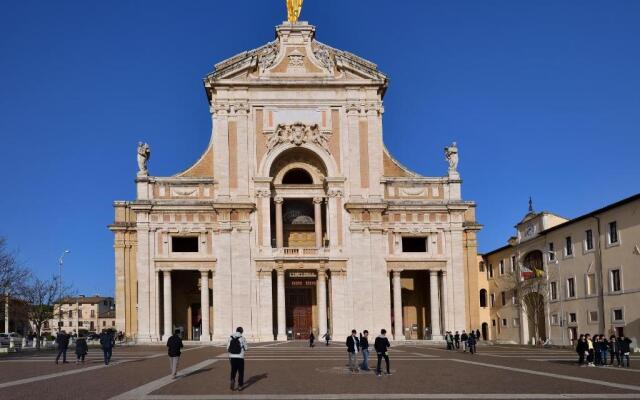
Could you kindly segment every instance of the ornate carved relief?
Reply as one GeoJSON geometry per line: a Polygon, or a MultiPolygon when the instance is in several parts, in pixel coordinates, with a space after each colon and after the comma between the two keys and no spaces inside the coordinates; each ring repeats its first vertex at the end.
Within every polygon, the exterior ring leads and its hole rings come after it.
{"type": "Polygon", "coordinates": [[[278,55],[278,48],[277,41],[273,41],[268,43],[259,50],[258,55],[258,63],[260,67],[260,71],[263,72],[272,66],[276,59],[278,55]]]}
{"type": "Polygon", "coordinates": [[[301,122],[297,122],[289,125],[280,124],[276,127],[275,131],[269,138],[266,144],[269,149],[272,149],[279,144],[288,142],[297,146],[299,146],[307,142],[311,142],[319,145],[328,151],[328,134],[320,131],[320,130],[317,124],[307,125],[301,122]]]}
{"type": "Polygon", "coordinates": [[[296,49],[288,55],[287,72],[297,73],[306,72],[304,64],[304,55],[296,49]]]}
{"type": "Polygon", "coordinates": [[[255,193],[256,197],[270,197],[271,195],[271,191],[268,189],[257,189],[255,193]]]}
{"type": "Polygon", "coordinates": [[[313,51],[314,55],[318,61],[320,61],[322,65],[330,71],[333,71],[335,63],[334,62],[329,47],[318,42],[314,40],[314,46],[313,51]]]}
{"type": "Polygon", "coordinates": [[[343,190],[338,188],[329,188],[327,192],[328,197],[343,197],[343,190]]]}

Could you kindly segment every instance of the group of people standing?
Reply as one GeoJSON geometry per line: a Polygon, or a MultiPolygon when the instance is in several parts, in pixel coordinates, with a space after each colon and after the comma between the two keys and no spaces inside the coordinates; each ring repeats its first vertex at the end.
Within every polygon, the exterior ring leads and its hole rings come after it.
{"type": "MultiPolygon", "coordinates": [[[[113,347],[115,346],[115,339],[113,334],[109,329],[100,334],[99,339],[100,346],[103,352],[104,362],[105,366],[109,364],[112,356],[113,347]]],[[[71,340],[71,336],[63,330],[61,330],[56,337],[55,341],[58,350],[55,362],[58,365],[61,357],[62,357],[62,363],[64,364],[68,363],[67,358],[67,353],[71,340]]],[[[88,354],[89,346],[88,348],[87,338],[81,333],[75,340],[76,364],[84,364],[86,355],[88,354]]]]}
{"type": "MultiPolygon", "coordinates": [[[[347,348],[349,369],[352,373],[356,373],[360,370],[369,371],[368,361],[369,357],[369,331],[364,329],[358,337],[357,332],[354,328],[348,336],[345,343],[347,348]],[[358,364],[358,353],[362,353],[362,363],[358,364]]],[[[381,365],[382,359],[385,359],[386,375],[392,375],[390,370],[389,353],[390,343],[386,335],[386,329],[381,329],[380,335],[375,339],[373,347],[376,352],[377,357],[376,376],[382,376],[381,365]]]]}
{"type": "Polygon", "coordinates": [[[477,353],[476,345],[478,340],[480,340],[480,332],[478,329],[475,333],[472,329],[468,334],[464,329],[461,334],[457,330],[454,335],[449,330],[445,334],[445,340],[447,344],[447,350],[459,350],[462,346],[463,352],[467,353],[467,349],[471,354],[477,353]]]}
{"type": "Polygon", "coordinates": [[[592,339],[591,334],[581,334],[576,344],[576,351],[578,355],[578,364],[581,366],[602,366],[613,365],[615,358],[618,367],[630,367],[630,348],[631,340],[623,335],[618,336],[612,335],[608,339],[603,335],[594,335],[592,339]]]}

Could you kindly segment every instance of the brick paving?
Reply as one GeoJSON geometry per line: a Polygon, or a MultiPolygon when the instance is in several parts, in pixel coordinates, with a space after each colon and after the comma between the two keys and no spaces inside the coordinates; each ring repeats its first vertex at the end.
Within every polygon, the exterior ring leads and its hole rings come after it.
{"type": "MultiPolygon", "coordinates": [[[[111,366],[104,367],[100,349],[91,349],[85,365],[68,364],[54,365],[54,352],[13,354],[0,357],[0,399],[33,399],[35,395],[44,396],[48,399],[196,399],[200,400],[229,398],[242,399],[353,399],[504,398],[640,398],[640,357],[633,357],[631,369],[611,367],[581,368],[575,365],[573,351],[557,349],[535,349],[519,346],[481,346],[477,355],[424,346],[404,345],[394,346],[390,354],[392,375],[377,377],[371,372],[352,373],[347,370],[345,348],[337,343],[327,347],[321,344],[312,349],[301,342],[291,343],[262,343],[252,345],[247,354],[245,378],[248,387],[241,392],[231,392],[228,387],[229,367],[224,348],[217,346],[193,346],[187,348],[180,360],[181,375],[175,380],[168,378],[169,367],[164,346],[140,346],[116,347],[111,366]]],[[[375,357],[370,360],[370,367],[375,368],[375,357]]],[[[70,360],[76,356],[70,351],[70,360]]]]}

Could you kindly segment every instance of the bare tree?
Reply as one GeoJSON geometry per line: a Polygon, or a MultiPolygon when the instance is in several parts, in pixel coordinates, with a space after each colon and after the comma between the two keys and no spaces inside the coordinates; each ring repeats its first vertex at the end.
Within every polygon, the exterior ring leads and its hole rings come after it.
{"type": "Polygon", "coordinates": [[[21,292],[24,287],[24,283],[30,275],[28,270],[21,265],[17,258],[17,253],[8,249],[7,242],[5,237],[0,236],[0,294],[2,297],[2,307],[0,307],[0,315],[3,320],[7,309],[6,305],[10,303],[10,297],[20,297],[21,292]]]}
{"type": "Polygon", "coordinates": [[[69,293],[69,288],[65,288],[60,286],[59,278],[53,278],[49,280],[42,280],[38,278],[33,278],[26,284],[22,294],[23,300],[27,302],[28,306],[28,316],[35,329],[37,348],[39,348],[42,331],[45,322],[54,318],[54,306],[58,300],[64,297],[66,293],[69,293]]]}

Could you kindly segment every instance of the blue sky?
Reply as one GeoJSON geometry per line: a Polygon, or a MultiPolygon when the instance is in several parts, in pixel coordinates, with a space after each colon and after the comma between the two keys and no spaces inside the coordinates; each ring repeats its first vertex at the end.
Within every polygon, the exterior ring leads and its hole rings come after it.
{"type": "MultiPolygon", "coordinates": [[[[431,177],[447,173],[441,149],[452,141],[458,141],[464,198],[478,202],[478,220],[485,226],[478,239],[483,252],[503,245],[526,210],[529,195],[533,196],[535,208],[573,217],[638,192],[640,133],[640,1],[380,1],[306,0],[301,18],[317,26],[317,38],[331,46],[348,50],[374,62],[392,78],[385,98],[384,139],[392,154],[411,169],[431,177]]],[[[0,169],[3,183],[0,198],[0,234],[8,237],[10,246],[19,250],[22,261],[44,277],[57,272],[57,258],[66,247],[73,251],[66,260],[64,276],[81,293],[113,294],[113,237],[106,227],[113,219],[112,200],[134,199],[135,147],[140,139],[152,145],[151,174],[168,176],[192,164],[209,142],[211,124],[201,79],[216,62],[274,39],[274,27],[287,17],[283,0],[227,1],[15,1],[5,1],[0,7],[0,169]]]]}

